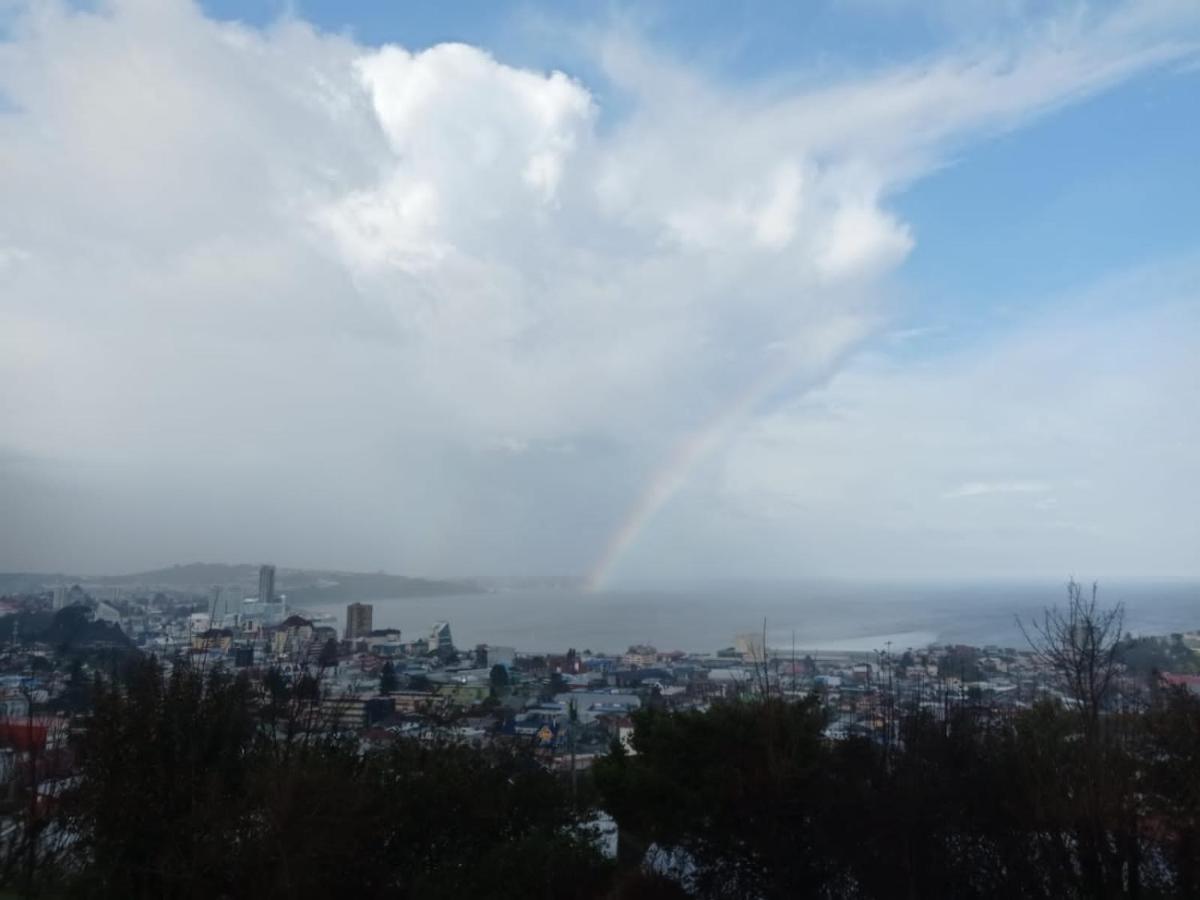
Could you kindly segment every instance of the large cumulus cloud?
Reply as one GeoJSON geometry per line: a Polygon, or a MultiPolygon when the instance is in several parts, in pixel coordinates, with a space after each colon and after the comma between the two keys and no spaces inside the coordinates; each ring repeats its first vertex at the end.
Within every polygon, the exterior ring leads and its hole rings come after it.
{"type": "Polygon", "coordinates": [[[568,73],[517,68],[475,46],[371,47],[288,18],[264,30],[210,20],[188,3],[125,0],[92,12],[39,4],[17,10],[0,53],[0,485],[13,512],[0,565],[108,568],[203,556],[432,571],[585,569],[671,449],[767,379],[773,393],[793,396],[821,383],[880,319],[888,280],[919,238],[888,206],[888,197],[977,133],[1003,128],[1182,52],[1164,33],[1169,17],[1118,16],[1019,44],[800,89],[717,86],[620,35],[595,44],[602,72],[630,101],[620,114],[604,109],[589,86],[568,73]]]}

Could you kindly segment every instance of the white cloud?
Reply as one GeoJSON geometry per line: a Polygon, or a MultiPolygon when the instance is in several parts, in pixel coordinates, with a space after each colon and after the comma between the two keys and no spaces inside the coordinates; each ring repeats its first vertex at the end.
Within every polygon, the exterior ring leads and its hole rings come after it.
{"type": "MultiPolygon", "coordinates": [[[[1104,292],[1124,299],[1136,288],[1143,304],[1133,309],[1091,296],[987,346],[934,357],[915,367],[872,354],[860,355],[809,397],[761,418],[737,437],[716,476],[726,521],[743,523],[731,529],[729,556],[710,560],[719,569],[739,558],[762,571],[784,571],[800,562],[811,570],[851,574],[872,571],[914,575],[1053,574],[1078,570],[1126,574],[1189,574],[1200,529],[1192,512],[1200,502],[1200,420],[1190,412],[1200,405],[1200,320],[1194,287],[1181,294],[1139,271],[1104,292]]],[[[1184,282],[1195,284],[1195,262],[1185,267],[1184,282]]]]}
{"type": "Polygon", "coordinates": [[[974,481],[966,482],[947,492],[943,496],[950,499],[975,497],[998,494],[1045,494],[1052,490],[1051,486],[1043,482],[1014,480],[1012,481],[974,481]]]}
{"type": "Polygon", "coordinates": [[[289,557],[301,562],[433,570],[585,568],[669,449],[764,381],[764,368],[790,373],[767,383],[778,393],[820,385],[878,318],[879,288],[919,239],[888,205],[889,195],[977,135],[1013,124],[1184,52],[1158,18],[1122,13],[1049,37],[796,90],[714,84],[620,36],[599,48],[605,74],[629,93],[629,113],[617,119],[571,74],[516,68],[474,46],[369,47],[290,19],[263,30],[207,20],[189,3],[128,1],[90,12],[30,3],[0,48],[0,234],[8,248],[0,267],[0,445],[58,478],[64,466],[88,485],[70,528],[23,500],[21,533],[5,534],[3,565],[120,565],[134,543],[146,563],[190,556],[289,557]]]}

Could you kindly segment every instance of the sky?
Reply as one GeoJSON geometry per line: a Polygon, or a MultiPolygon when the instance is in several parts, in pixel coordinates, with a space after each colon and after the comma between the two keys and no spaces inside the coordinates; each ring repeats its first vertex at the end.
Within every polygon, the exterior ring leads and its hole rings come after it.
{"type": "Polygon", "coordinates": [[[0,1],[0,570],[113,573],[204,559],[432,575],[566,573],[605,588],[650,579],[734,576],[926,577],[1200,575],[1200,7],[1190,0],[1130,3],[837,0],[809,3],[431,3],[126,0],[80,3],[0,1]]]}

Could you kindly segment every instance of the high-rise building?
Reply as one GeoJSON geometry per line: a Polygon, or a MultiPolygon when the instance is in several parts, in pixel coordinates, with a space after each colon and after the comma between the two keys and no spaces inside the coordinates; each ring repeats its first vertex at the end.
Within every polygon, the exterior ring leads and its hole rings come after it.
{"type": "Polygon", "coordinates": [[[223,627],[228,627],[237,623],[237,617],[242,611],[245,592],[243,588],[236,585],[214,586],[211,592],[210,612],[214,628],[223,627]]]}
{"type": "Polygon", "coordinates": [[[373,629],[373,605],[356,602],[347,605],[345,639],[350,640],[368,636],[373,629]]]}
{"type": "Polygon", "coordinates": [[[60,585],[53,590],[53,609],[57,611],[65,608],[67,604],[68,592],[66,586],[60,585]]]}
{"type": "Polygon", "coordinates": [[[433,626],[429,640],[429,650],[444,658],[454,653],[454,649],[449,622],[438,622],[433,626]]]}
{"type": "Polygon", "coordinates": [[[260,603],[270,603],[274,601],[275,595],[274,591],[275,573],[275,565],[264,564],[260,567],[258,597],[260,603]]]}

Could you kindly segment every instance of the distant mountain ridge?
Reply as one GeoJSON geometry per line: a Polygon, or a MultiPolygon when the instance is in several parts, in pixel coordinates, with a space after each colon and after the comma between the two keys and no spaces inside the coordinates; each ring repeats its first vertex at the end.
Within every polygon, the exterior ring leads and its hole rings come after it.
{"type": "MultiPolygon", "coordinates": [[[[259,565],[249,563],[233,564],[196,562],[131,574],[97,576],[49,573],[0,573],[0,592],[20,593],[47,590],[61,584],[89,587],[202,591],[215,586],[243,585],[250,597],[257,588],[259,565]]],[[[471,581],[442,580],[377,573],[363,573],[320,570],[277,568],[276,591],[287,595],[289,602],[300,605],[380,598],[430,596],[481,592],[481,587],[471,581]]]]}

